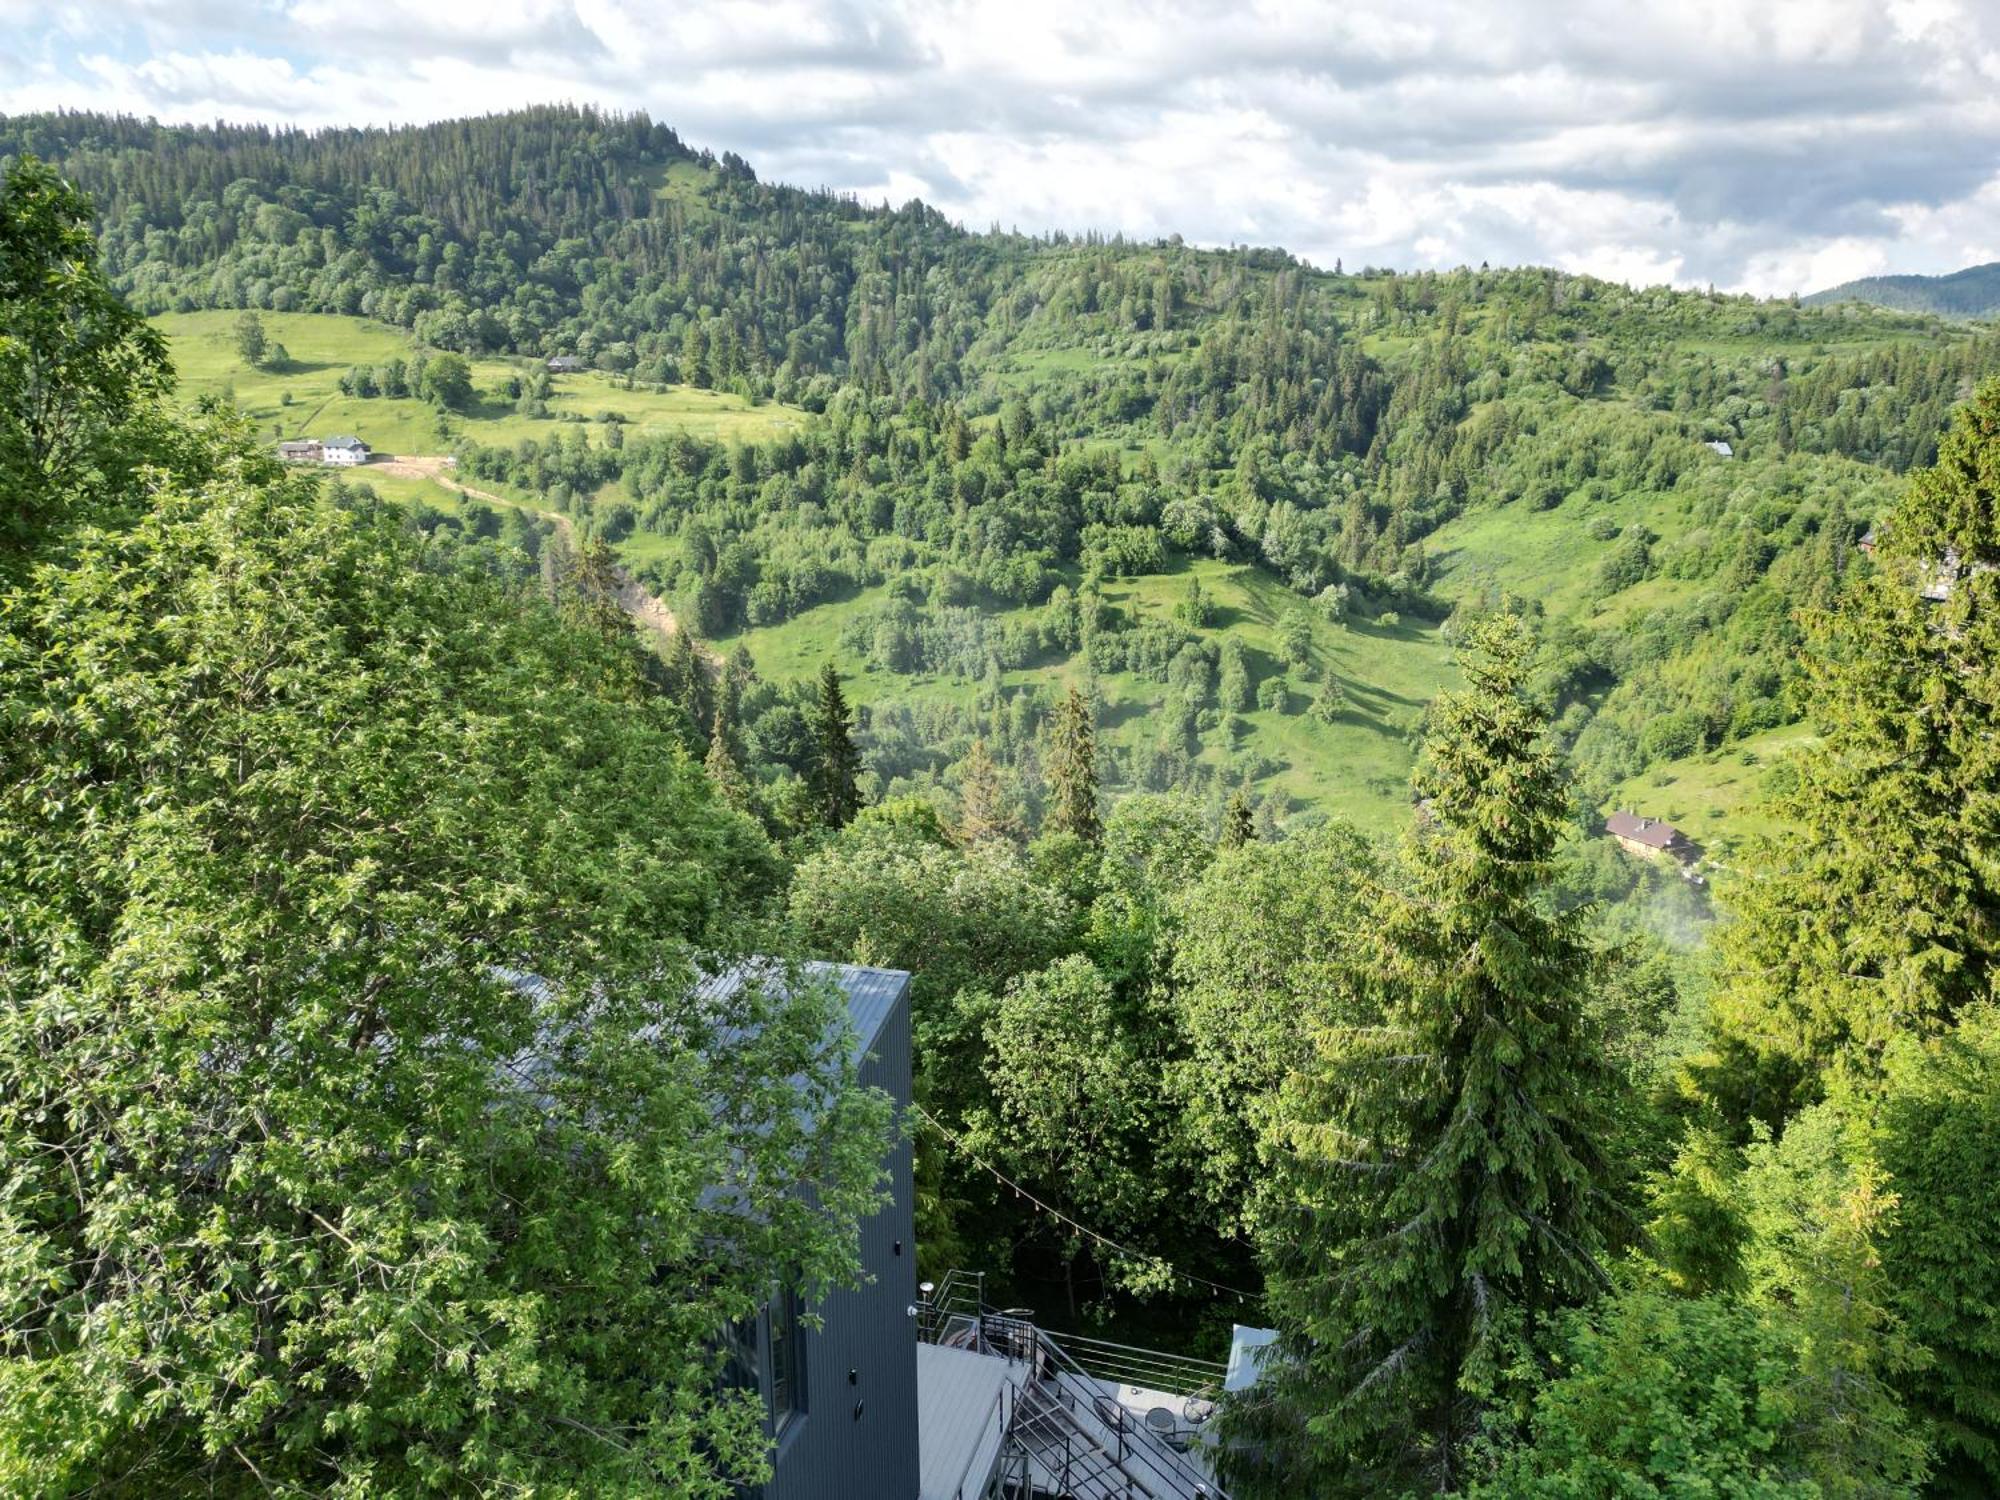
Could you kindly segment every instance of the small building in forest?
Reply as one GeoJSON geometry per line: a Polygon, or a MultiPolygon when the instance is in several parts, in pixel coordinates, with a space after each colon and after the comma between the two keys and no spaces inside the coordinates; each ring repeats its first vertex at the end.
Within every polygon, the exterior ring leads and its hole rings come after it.
{"type": "Polygon", "coordinates": [[[551,357],[546,361],[546,367],[549,372],[558,374],[579,372],[585,368],[584,362],[580,357],[565,354],[551,357]]]}
{"type": "Polygon", "coordinates": [[[1684,862],[1693,858],[1696,852],[1692,843],[1671,823],[1642,816],[1630,811],[1620,810],[1606,817],[1604,832],[1628,852],[1643,858],[1652,859],[1668,856],[1684,862]]]}

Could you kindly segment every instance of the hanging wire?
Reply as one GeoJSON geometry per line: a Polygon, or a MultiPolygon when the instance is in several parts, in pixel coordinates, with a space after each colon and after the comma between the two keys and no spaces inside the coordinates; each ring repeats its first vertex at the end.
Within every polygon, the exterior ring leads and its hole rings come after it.
{"type": "Polygon", "coordinates": [[[1222,1294],[1235,1297],[1239,1303],[1262,1303],[1264,1296],[1179,1270],[1159,1256],[1123,1245],[1088,1227],[1041,1200],[979,1156],[968,1143],[919,1104],[912,1102],[910,1106],[921,1119],[939,1133],[954,1150],[1042,1212],[1057,1220],[1074,1231],[1117,1255],[1154,1267],[1178,1280],[1203,1286],[1222,1294]]]}

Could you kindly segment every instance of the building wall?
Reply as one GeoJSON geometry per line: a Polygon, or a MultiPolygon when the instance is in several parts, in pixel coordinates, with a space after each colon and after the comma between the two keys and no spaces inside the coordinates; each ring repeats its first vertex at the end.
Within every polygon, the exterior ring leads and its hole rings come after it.
{"type": "Polygon", "coordinates": [[[1651,845],[1620,835],[1616,839],[1626,851],[1640,857],[1651,859],[1658,858],[1663,851],[1651,845]]]}
{"type": "MultiPolygon", "coordinates": [[[[790,1423],[774,1458],[774,1478],[765,1488],[765,1500],[916,1500],[920,1490],[916,1370],[916,1328],[908,1310],[915,1300],[916,1270],[912,1207],[912,1158],[907,1121],[890,1163],[889,1204],[861,1224],[861,1259],[872,1281],[857,1289],[833,1291],[818,1310],[824,1326],[803,1335],[806,1414],[790,1423]]],[[[860,1072],[862,1083],[883,1089],[905,1110],[912,1095],[908,985],[884,1021],[860,1072]]]]}

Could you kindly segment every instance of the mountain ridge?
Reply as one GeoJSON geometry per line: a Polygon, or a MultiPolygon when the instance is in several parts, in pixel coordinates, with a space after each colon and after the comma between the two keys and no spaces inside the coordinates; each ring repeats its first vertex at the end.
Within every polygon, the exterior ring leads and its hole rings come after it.
{"type": "MultiPolygon", "coordinates": [[[[1545,653],[1538,680],[1595,801],[1694,757],[1746,744],[1797,717],[1796,614],[1836,595],[1861,533],[1935,442],[1966,385],[2000,370],[2000,336],[1923,315],[1618,285],[1547,269],[1345,274],[1309,268],[1283,251],[968,231],[917,202],[895,209],[761,181],[741,158],[696,153],[648,119],[549,107],[401,132],[188,131],[84,115],[0,118],[0,152],[35,149],[97,198],[106,268],[136,307],[173,325],[184,387],[242,402],[267,431],[335,400],[343,422],[458,454],[465,477],[570,519],[582,538],[598,537],[704,641],[746,648],[783,688],[833,660],[869,713],[864,745],[880,789],[952,796],[970,747],[982,742],[1031,814],[1041,794],[1038,726],[1068,682],[1096,688],[1110,787],[1260,798],[1276,818],[1340,813],[1388,830],[1407,814],[1404,777],[1456,618],[1511,604],[1535,617],[1545,653]],[[228,331],[237,308],[263,312],[297,362],[280,372],[241,365],[228,331]],[[414,371],[439,351],[468,360],[479,388],[469,406],[430,411],[414,371]],[[658,430],[659,414],[703,405],[726,423],[706,434],[658,430]],[[553,354],[575,355],[585,373],[551,375],[553,354]]],[[[805,763],[797,699],[776,691],[745,698],[745,741],[773,785],[805,763]]]]}
{"type": "Polygon", "coordinates": [[[1984,319],[2000,313],[2000,259],[1940,275],[1898,274],[1859,278],[1802,298],[1807,305],[1828,306],[1846,302],[1860,302],[1896,311],[1924,313],[1955,319],[1984,319]]]}

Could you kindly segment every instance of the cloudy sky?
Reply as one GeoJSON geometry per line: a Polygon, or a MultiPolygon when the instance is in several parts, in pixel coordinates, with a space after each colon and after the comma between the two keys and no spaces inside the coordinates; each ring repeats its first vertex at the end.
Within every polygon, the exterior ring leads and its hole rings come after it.
{"type": "Polygon", "coordinates": [[[315,125],[417,121],[558,99],[649,111],[694,144],[739,151],[768,179],[851,190],[871,200],[921,197],[967,224],[1179,234],[1199,243],[1280,244],[1327,266],[1549,263],[1638,283],[1668,281],[1781,295],[1879,271],[1943,271],[2000,258],[2000,0],[1340,0],[1332,5],[1168,0],[891,0],[881,4],[638,0],[0,0],[0,112],[92,107],[179,120],[232,119],[315,125]]]}

